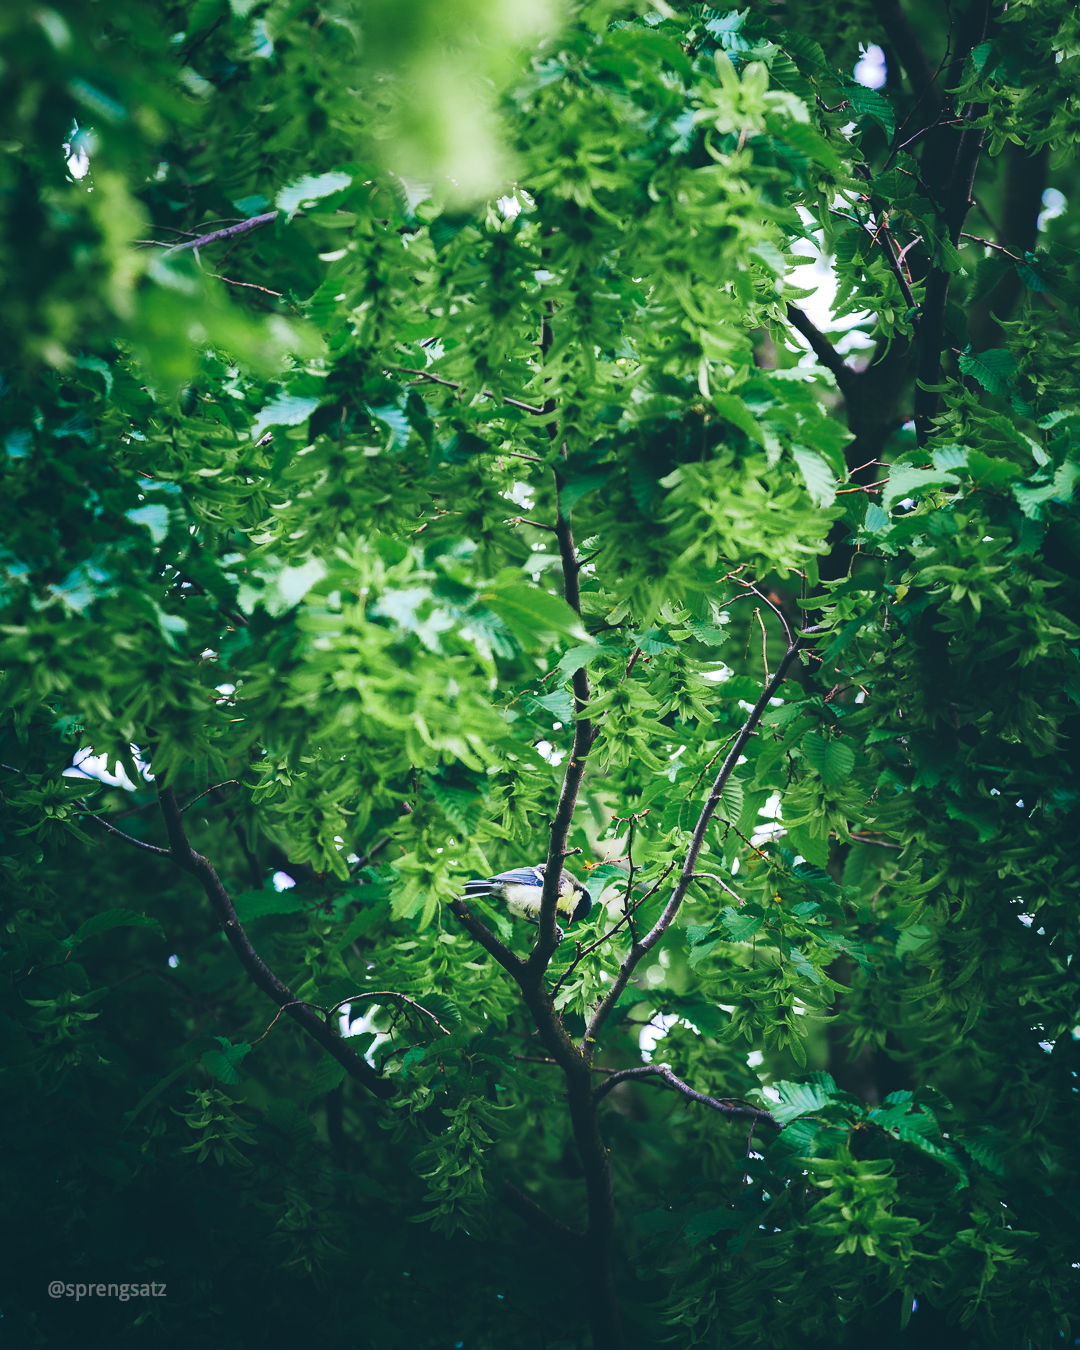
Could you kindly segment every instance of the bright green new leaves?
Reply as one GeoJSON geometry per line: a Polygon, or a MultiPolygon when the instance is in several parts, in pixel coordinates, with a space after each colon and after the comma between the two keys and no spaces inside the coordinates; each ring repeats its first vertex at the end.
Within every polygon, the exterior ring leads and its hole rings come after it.
{"type": "MultiPolygon", "coordinates": [[[[316,1290],[295,1322],[352,1345],[360,1278],[366,1334],[381,1346],[511,1345],[530,1316],[542,1340],[579,1349],[586,1325],[566,1258],[519,1245],[529,1199],[582,1224],[580,1166],[559,1072],[509,974],[462,929],[450,907],[469,879],[543,861],[581,719],[594,723],[565,860],[596,902],[560,943],[542,987],[574,1040],[669,899],[720,768],[732,756],[679,913],[622,990],[595,1051],[601,1070],[664,1064],[708,1099],[767,1107],[783,1130],[743,1122],[639,1080],[601,1099],[598,1122],[612,1163],[623,1287],[681,1344],[796,1347],[866,1343],[864,1310],[928,1300],[945,1316],[1022,1344],[1051,1344],[1076,1296],[1068,1248],[1075,1200],[1076,709],[1080,703],[1077,316],[1068,218],[1000,266],[972,239],[952,246],[923,180],[919,129],[900,73],[875,92],[850,78],[859,43],[884,43],[872,7],[633,13],[592,5],[541,44],[534,34],[559,16],[514,8],[200,4],[140,15],[73,3],[0,20],[10,97],[4,106],[5,382],[0,405],[0,775],[6,1121],[12,1213],[42,1213],[40,1254],[160,1250],[137,1216],[163,1212],[237,1344],[316,1290]],[[869,371],[901,368],[924,321],[925,271],[936,259],[955,287],[944,340],[958,358],[940,424],[924,446],[904,431],[909,387],[870,411],[834,361],[835,383],[785,340],[795,243],[820,230],[838,277],[837,314],[863,314],[869,371]],[[283,1009],[246,976],[196,879],[171,861],[156,797],[173,787],[192,846],[211,862],[253,949],[291,993],[283,1009]],[[302,1001],[391,1087],[377,1102],[292,1020],[302,1001]],[[982,348],[963,325],[1014,284],[1026,310],[982,348]],[[799,632],[805,641],[760,724],[745,723],[799,632]],[[66,179],[62,144],[88,155],[90,177],[66,179]],[[90,752],[103,780],[63,773],[90,752]],[[863,457],[870,412],[889,425],[863,457]]],[[[1069,7],[1018,4],[997,18],[1031,37],[1015,56],[996,33],[957,75],[993,139],[1061,137],[1075,44],[1069,7]]],[[[491,900],[468,906],[520,958],[536,932],[491,900]]],[[[1002,204],[984,161],[975,188],[989,219],[1002,204]]]]}

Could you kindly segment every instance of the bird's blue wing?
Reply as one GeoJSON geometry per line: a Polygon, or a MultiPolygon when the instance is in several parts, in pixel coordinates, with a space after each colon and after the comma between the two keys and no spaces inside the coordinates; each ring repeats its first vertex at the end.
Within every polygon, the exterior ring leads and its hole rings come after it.
{"type": "Polygon", "coordinates": [[[543,885],[543,877],[534,866],[512,870],[501,873],[490,879],[492,882],[513,885],[540,887],[543,885]]]}

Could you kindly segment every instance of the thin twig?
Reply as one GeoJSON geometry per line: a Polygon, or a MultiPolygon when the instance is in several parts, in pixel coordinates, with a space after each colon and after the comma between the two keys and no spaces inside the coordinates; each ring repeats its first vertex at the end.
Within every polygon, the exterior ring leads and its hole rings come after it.
{"type": "Polygon", "coordinates": [[[274,291],[264,287],[251,283],[246,283],[219,275],[219,280],[233,286],[256,290],[276,298],[284,298],[283,293],[274,291]]]}
{"type": "Polygon", "coordinates": [[[693,879],[696,880],[703,877],[708,878],[716,882],[721,888],[738,901],[741,907],[745,903],[744,899],[717,875],[709,872],[696,872],[693,879]]]}
{"type": "Polygon", "coordinates": [[[754,616],[757,620],[761,630],[763,642],[763,662],[766,682],[769,682],[770,677],[767,659],[767,635],[763,621],[759,609],[754,609],[754,616]]]}
{"type": "Polygon", "coordinates": [[[108,823],[102,816],[89,812],[77,814],[88,816],[103,826],[106,830],[138,848],[160,856],[171,857],[170,851],[144,842],[129,835],[108,823]]]}
{"type": "Polygon", "coordinates": [[[1020,263],[1023,259],[1002,246],[985,238],[964,232],[961,232],[959,237],[979,243],[990,249],[995,250],[1004,254],[1015,262],[1020,263]]]}
{"type": "Polygon", "coordinates": [[[748,1118],[756,1123],[769,1124],[778,1129],[783,1128],[773,1115],[766,1110],[746,1104],[738,1104],[736,1100],[714,1098],[698,1092],[676,1076],[666,1065],[649,1065],[619,1071],[613,1074],[595,1088],[593,1093],[594,1101],[599,1101],[619,1083],[634,1079],[659,1079],[667,1086],[687,1097],[706,1105],[730,1118],[748,1118]]]}
{"type": "MultiPolygon", "coordinates": [[[[410,367],[388,365],[386,369],[414,375],[454,390],[460,390],[463,386],[458,382],[454,382],[430,372],[410,367]]],[[[507,405],[537,416],[545,414],[545,410],[510,397],[497,395],[483,388],[480,392],[480,397],[500,401],[507,405]]]]}
{"type": "MultiPolygon", "coordinates": [[[[785,616],[780,608],[752,583],[745,582],[738,580],[736,584],[748,587],[764,601],[777,616],[782,624],[788,645],[792,643],[794,637],[785,616]]],[[[767,660],[765,664],[766,674],[768,680],[767,660]]],[[[762,624],[762,630],[764,635],[764,628],[762,624]]]]}
{"type": "Polygon", "coordinates": [[[625,923],[632,922],[632,916],[658,889],[674,867],[675,863],[671,862],[654,885],[634,903],[632,907],[605,933],[591,944],[578,952],[574,960],[561,976],[551,992],[552,999],[554,999],[565,980],[571,975],[580,961],[590,954],[616,933],[625,923]]]}
{"type": "Polygon", "coordinates": [[[186,811],[203,797],[228,785],[239,785],[239,780],[225,780],[224,782],[211,786],[205,790],[181,809],[182,813],[186,811]]]}
{"type": "Polygon", "coordinates": [[[346,1004],[356,1001],[371,1002],[380,997],[389,997],[400,1000],[428,1018],[446,1035],[451,1034],[434,1014],[417,1002],[395,991],[375,990],[356,993],[338,1001],[330,1010],[315,1004],[310,1005],[320,1008],[328,1018],[346,1004]]]}

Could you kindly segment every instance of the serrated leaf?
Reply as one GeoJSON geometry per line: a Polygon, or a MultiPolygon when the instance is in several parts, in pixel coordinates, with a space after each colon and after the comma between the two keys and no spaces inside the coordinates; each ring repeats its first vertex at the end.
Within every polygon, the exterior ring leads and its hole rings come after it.
{"type": "Polygon", "coordinates": [[[387,449],[392,450],[400,450],[406,446],[412,433],[412,428],[406,410],[393,405],[386,405],[377,407],[370,407],[368,411],[372,418],[380,422],[390,430],[391,434],[387,449]]]}
{"type": "Polygon", "coordinates": [[[508,584],[498,587],[491,587],[478,594],[478,600],[506,623],[516,635],[530,642],[556,635],[567,635],[579,640],[588,639],[578,616],[562,598],[536,587],[523,584],[508,584]]]}
{"type": "Polygon", "coordinates": [[[892,527],[892,518],[878,504],[872,502],[868,502],[862,528],[868,533],[875,535],[881,535],[892,527]]]}
{"type": "Polygon", "coordinates": [[[835,502],[837,489],[834,472],[826,460],[817,452],[800,445],[794,445],[792,453],[812,499],[817,507],[829,507],[835,502]]]}
{"type": "Polygon", "coordinates": [[[743,783],[733,778],[729,778],[722,789],[718,814],[724,819],[731,823],[737,823],[742,815],[745,797],[743,783]]]}
{"type": "Polygon", "coordinates": [[[346,1074],[345,1067],[328,1054],[324,1054],[316,1066],[315,1072],[309,1085],[306,1095],[309,1101],[334,1089],[342,1082],[346,1074]]]}
{"type": "Polygon", "coordinates": [[[718,646],[725,642],[729,635],[727,629],[706,623],[694,618],[688,618],[686,622],[686,626],[697,640],[707,645],[718,646]]]}
{"type": "Polygon", "coordinates": [[[835,739],[827,739],[818,733],[810,732],[803,739],[802,744],[803,754],[827,786],[838,786],[846,781],[854,768],[855,760],[854,752],[846,742],[835,739]]]}
{"type": "Polygon", "coordinates": [[[155,919],[125,908],[118,908],[105,911],[85,921],[74,934],[64,941],[66,946],[73,947],[93,936],[117,927],[129,926],[150,928],[164,940],[165,934],[159,922],[155,919]]]}
{"type": "Polygon", "coordinates": [[[263,1110],[268,1123],[298,1147],[311,1141],[315,1136],[316,1128],[305,1112],[294,1100],[277,1099],[270,1102],[263,1110]]]}
{"type": "Polygon", "coordinates": [[[260,440],[266,429],[272,426],[297,426],[305,423],[319,405],[320,398],[281,393],[274,397],[257,415],[252,425],[251,434],[253,440],[260,440]]]}
{"type": "Polygon", "coordinates": [[[450,1029],[460,1027],[462,1020],[460,1009],[455,1001],[446,995],[438,993],[432,993],[416,997],[416,1001],[423,1007],[429,1010],[445,1028],[450,1029]]]}
{"type": "Polygon", "coordinates": [[[429,235],[436,252],[441,252],[452,239],[473,222],[473,216],[466,214],[456,214],[444,213],[432,221],[429,226],[429,235]]]}
{"type": "Polygon", "coordinates": [[[960,481],[955,474],[934,468],[926,469],[904,465],[893,469],[882,492],[881,507],[886,513],[899,501],[921,494],[933,488],[956,484],[960,481]]]}
{"type": "MultiPolygon", "coordinates": [[[[719,415],[739,428],[760,445],[765,446],[764,432],[742,399],[733,394],[712,394],[711,401],[719,415]]],[[[780,257],[781,273],[783,270],[783,261],[780,257]]]]}
{"type": "Polygon", "coordinates": [[[732,907],[728,906],[722,911],[721,920],[731,941],[740,942],[749,941],[762,927],[764,920],[762,916],[749,915],[740,913],[732,907]]]}
{"type": "Polygon", "coordinates": [[[981,259],[975,269],[974,281],[966,302],[970,306],[976,304],[984,299],[1011,273],[1014,266],[1013,261],[999,253],[995,253],[988,257],[981,259]]]}
{"type": "Polygon", "coordinates": [[[203,1063],[213,1076],[226,1084],[235,1085],[243,1081],[239,1066],[252,1047],[246,1041],[234,1044],[226,1037],[219,1036],[215,1038],[221,1046],[221,1050],[207,1050],[202,1057],[203,1063]]]}
{"type": "Polygon", "coordinates": [[[868,117],[878,122],[891,141],[895,133],[895,113],[889,100],[879,92],[852,80],[844,83],[844,93],[857,117],[868,117]]]}
{"type": "Polygon", "coordinates": [[[806,1083],[783,1081],[773,1084],[780,1097],[780,1101],[771,1107],[772,1114],[783,1125],[802,1116],[817,1111],[830,1104],[837,1094],[835,1080],[826,1073],[817,1072],[812,1075],[806,1083]]]}
{"type": "Polygon", "coordinates": [[[274,914],[285,914],[302,912],[305,906],[302,900],[294,893],[294,889],[287,889],[280,892],[272,890],[250,890],[242,892],[234,897],[234,908],[241,923],[274,914]]]}
{"type": "Polygon", "coordinates": [[[896,956],[901,957],[908,953],[919,950],[932,936],[931,928],[923,924],[916,924],[901,931],[896,947],[896,956]]]}
{"type": "Polygon", "coordinates": [[[710,941],[697,944],[691,948],[688,964],[692,970],[696,970],[699,964],[718,946],[720,939],[715,938],[710,941]]]}
{"type": "Polygon", "coordinates": [[[959,358],[959,367],[962,373],[976,379],[989,393],[1003,395],[1009,392],[1009,385],[1019,367],[1011,352],[1001,348],[985,350],[977,354],[962,354],[959,358]]]}
{"type": "Polygon", "coordinates": [[[831,173],[838,173],[842,168],[842,160],[829,143],[815,128],[806,123],[791,123],[783,126],[769,125],[770,132],[780,140],[792,146],[806,158],[816,163],[831,173]]]}
{"type": "Polygon", "coordinates": [[[456,788],[445,784],[432,776],[429,781],[433,797],[451,825],[462,834],[467,837],[474,833],[483,813],[485,798],[480,792],[466,788],[456,788]]]}
{"type": "Polygon", "coordinates": [[[1016,265],[1016,269],[1022,283],[1029,289],[1036,292],[1044,292],[1051,291],[1053,287],[1039,266],[1026,261],[1016,265]]]}
{"type": "Polygon", "coordinates": [[[159,544],[166,538],[169,528],[168,508],[164,504],[153,503],[125,512],[126,518],[134,524],[144,527],[149,531],[154,543],[159,544]]]}
{"type": "Polygon", "coordinates": [[[954,445],[941,447],[934,451],[931,457],[934,467],[943,471],[948,471],[966,466],[968,462],[968,452],[964,447],[954,445]]]}
{"type": "Polygon", "coordinates": [[[688,1245],[694,1246],[721,1231],[744,1228],[748,1221],[748,1215],[727,1207],[721,1207],[698,1213],[689,1219],[683,1231],[688,1245]]]}
{"type": "Polygon", "coordinates": [[[792,945],[789,949],[789,959],[801,976],[814,984],[821,984],[821,975],[817,968],[813,965],[799,948],[792,945]]]}
{"type": "Polygon", "coordinates": [[[328,172],[315,176],[305,176],[293,182],[280,190],[275,203],[279,209],[294,214],[304,202],[318,200],[350,186],[352,179],[351,175],[341,172],[328,172]]]}
{"type": "Polygon", "coordinates": [[[565,689],[557,689],[544,696],[522,695],[523,706],[530,712],[542,711],[548,713],[558,721],[569,723],[574,715],[574,701],[572,693],[565,689]]]}

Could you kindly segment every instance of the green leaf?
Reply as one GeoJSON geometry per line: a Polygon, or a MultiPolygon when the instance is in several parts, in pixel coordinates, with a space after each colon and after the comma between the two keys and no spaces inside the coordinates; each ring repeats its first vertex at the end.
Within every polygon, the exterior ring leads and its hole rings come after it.
{"type": "Polygon", "coordinates": [[[771,133],[780,140],[792,146],[806,158],[818,164],[829,172],[835,174],[842,170],[843,162],[840,156],[818,131],[807,123],[795,122],[784,125],[767,118],[767,124],[771,133]]]}
{"type": "Polygon", "coordinates": [[[801,976],[814,984],[821,984],[821,975],[817,968],[810,962],[799,948],[792,945],[789,949],[789,958],[801,976]]]}
{"type": "Polygon", "coordinates": [[[295,892],[295,888],[290,888],[279,892],[272,889],[243,891],[234,897],[234,908],[240,922],[244,923],[273,914],[284,914],[304,912],[305,904],[295,892]]]}
{"type": "Polygon", "coordinates": [[[456,214],[444,213],[432,221],[429,226],[429,234],[433,245],[437,252],[441,252],[451,240],[475,220],[471,214],[456,214]]]}
{"type": "Polygon", "coordinates": [[[568,689],[559,688],[543,696],[524,695],[522,701],[528,711],[533,712],[538,710],[548,713],[556,720],[566,724],[572,720],[574,712],[574,701],[572,693],[568,689]]]}
{"type": "Polygon", "coordinates": [[[126,512],[126,518],[133,523],[145,527],[149,531],[155,544],[161,543],[168,534],[169,526],[168,508],[162,504],[155,503],[146,505],[126,512]]]}
{"type": "Polygon", "coordinates": [[[497,587],[493,585],[479,593],[478,601],[500,617],[516,635],[530,643],[560,635],[570,636],[580,641],[588,638],[579,618],[562,598],[534,586],[510,583],[497,587]]]}
{"type": "Polygon", "coordinates": [[[800,445],[794,445],[792,452],[814,504],[819,507],[829,507],[835,502],[837,488],[834,473],[824,457],[814,451],[800,445]]]}
{"type": "Polygon", "coordinates": [[[408,1078],[411,1065],[421,1062],[425,1057],[427,1048],[414,1046],[409,1048],[405,1053],[402,1060],[402,1076],[408,1078]]]}
{"type": "Polygon", "coordinates": [[[305,1096],[309,1102],[333,1090],[344,1080],[346,1073],[345,1066],[328,1054],[324,1054],[318,1062],[305,1096]]]}
{"type": "Polygon", "coordinates": [[[935,488],[956,484],[960,481],[955,474],[937,469],[925,469],[903,465],[891,469],[886,486],[882,489],[881,508],[887,513],[898,502],[907,498],[922,494],[935,488]]]}
{"type": "Polygon", "coordinates": [[[976,354],[966,354],[959,357],[959,367],[962,373],[975,379],[989,392],[995,394],[1006,394],[1018,368],[1017,363],[1011,352],[1006,349],[988,349],[976,354]]]}
{"type": "Polygon", "coordinates": [[[694,1246],[722,1231],[740,1229],[747,1225],[748,1219],[747,1215],[727,1207],[721,1207],[696,1214],[687,1222],[683,1231],[688,1245],[694,1246]]]}
{"type": "Polygon", "coordinates": [[[837,786],[847,781],[854,767],[855,755],[850,745],[844,741],[836,739],[827,739],[818,733],[810,732],[803,738],[802,749],[806,758],[827,786],[837,786]]]}
{"type": "Polygon", "coordinates": [[[974,282],[967,298],[967,304],[970,306],[978,303],[987,297],[1012,271],[1015,264],[1012,260],[999,253],[995,252],[979,261],[975,270],[974,282]]]}
{"type": "Polygon", "coordinates": [[[763,917],[745,914],[741,914],[732,907],[728,906],[723,910],[721,918],[724,927],[727,931],[731,941],[738,942],[750,941],[761,928],[764,922],[763,917]]]}
{"type": "Polygon", "coordinates": [[[870,118],[878,122],[890,141],[894,137],[896,125],[894,111],[888,98],[877,91],[854,81],[844,81],[844,93],[851,105],[853,111],[858,118],[870,118]]]}
{"type": "Polygon", "coordinates": [[[64,941],[66,946],[73,947],[102,932],[118,927],[145,927],[151,929],[164,940],[165,934],[159,922],[155,919],[128,909],[118,908],[100,913],[85,921],[74,934],[64,941]]]}
{"type": "Polygon", "coordinates": [[[274,426],[298,426],[305,423],[321,402],[320,398],[300,396],[286,393],[282,393],[275,396],[257,415],[252,424],[250,435],[253,440],[258,441],[263,435],[267,428],[274,426]]]}
{"type": "Polygon", "coordinates": [[[206,1068],[219,1080],[230,1085],[235,1085],[242,1081],[240,1069],[241,1062],[251,1050],[251,1045],[245,1041],[234,1044],[226,1037],[220,1036],[215,1038],[221,1046],[222,1050],[209,1050],[203,1053],[202,1060],[206,1068]]]}
{"type": "Polygon", "coordinates": [[[730,776],[722,789],[718,814],[730,823],[737,824],[742,814],[745,797],[742,782],[730,776]]]}
{"type": "Polygon", "coordinates": [[[288,212],[291,218],[302,205],[329,196],[350,186],[352,182],[351,175],[341,172],[329,172],[314,176],[307,175],[296,180],[279,191],[275,203],[279,209],[288,212]]]}
{"type": "Polygon", "coordinates": [[[462,1020],[461,1013],[457,1003],[447,995],[438,993],[431,993],[418,996],[416,1001],[435,1015],[443,1027],[451,1030],[461,1026],[462,1020]]]}
{"type": "Polygon", "coordinates": [[[896,955],[901,958],[908,953],[917,951],[924,946],[932,936],[932,931],[926,924],[915,924],[902,930],[896,944],[896,955]]]}
{"type": "Polygon", "coordinates": [[[142,1096],[134,1109],[126,1115],[124,1128],[126,1129],[144,1109],[160,1096],[178,1079],[187,1072],[191,1071],[198,1062],[198,1057],[187,1061],[161,1079],[142,1096]]]}
{"type": "Polygon", "coordinates": [[[833,1103],[837,1095],[835,1080],[828,1073],[816,1072],[804,1083],[785,1081],[778,1082],[773,1085],[780,1096],[780,1102],[771,1106],[771,1112],[782,1125],[800,1117],[820,1110],[833,1103]]]}

